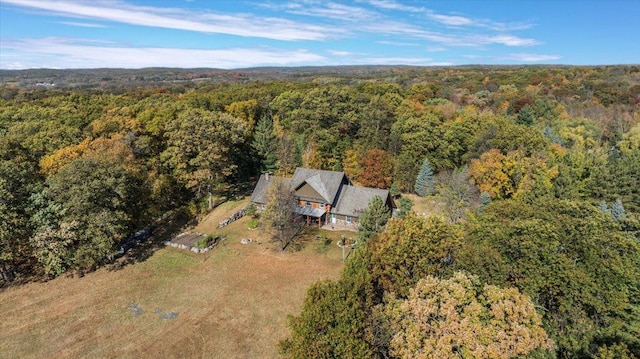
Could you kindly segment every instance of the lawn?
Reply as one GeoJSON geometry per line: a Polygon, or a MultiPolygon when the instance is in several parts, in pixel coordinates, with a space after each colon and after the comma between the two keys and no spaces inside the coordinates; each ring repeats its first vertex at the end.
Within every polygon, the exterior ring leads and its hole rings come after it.
{"type": "MultiPolygon", "coordinates": [[[[208,254],[196,254],[171,248],[160,249],[145,260],[116,270],[104,268],[83,277],[63,277],[43,283],[32,283],[3,290],[0,294],[0,358],[82,358],[87,357],[116,358],[203,358],[277,358],[277,342],[287,336],[286,315],[299,312],[307,286],[320,279],[337,277],[342,266],[340,249],[334,244],[342,232],[310,232],[305,238],[303,248],[297,252],[278,252],[261,229],[250,231],[245,227],[248,219],[244,218],[220,230],[228,238],[208,254]],[[255,240],[244,246],[239,239],[248,237],[255,240]],[[161,319],[165,316],[176,315],[175,319],[161,319]]],[[[197,228],[206,233],[216,233],[215,226],[223,216],[216,212],[197,228]]],[[[234,203],[223,210],[232,212],[243,203],[234,203]]]]}

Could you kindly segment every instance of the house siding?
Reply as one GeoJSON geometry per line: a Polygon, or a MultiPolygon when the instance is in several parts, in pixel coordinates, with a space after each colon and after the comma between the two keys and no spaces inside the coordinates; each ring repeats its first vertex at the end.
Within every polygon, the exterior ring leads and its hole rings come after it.
{"type": "Polygon", "coordinates": [[[308,200],[316,202],[324,202],[324,200],[321,195],[316,192],[309,184],[305,184],[299,188],[296,192],[296,196],[302,199],[308,200]]]}

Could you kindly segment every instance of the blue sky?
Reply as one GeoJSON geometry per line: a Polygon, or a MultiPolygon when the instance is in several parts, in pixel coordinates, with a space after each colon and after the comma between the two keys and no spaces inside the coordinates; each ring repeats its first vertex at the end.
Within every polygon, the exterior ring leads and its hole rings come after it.
{"type": "Polygon", "coordinates": [[[450,1],[355,0],[351,1],[275,0],[236,1],[223,0],[0,0],[0,69],[43,68],[86,68],[107,67],[130,68],[157,67],[184,67],[242,68],[260,66],[352,65],[377,64],[394,65],[535,64],[563,64],[584,65],[640,63],[640,0],[622,0],[450,1]]]}

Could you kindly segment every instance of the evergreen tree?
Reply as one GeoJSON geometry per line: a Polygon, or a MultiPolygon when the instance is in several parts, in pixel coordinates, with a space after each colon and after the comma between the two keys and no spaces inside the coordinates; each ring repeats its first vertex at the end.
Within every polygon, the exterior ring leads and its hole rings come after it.
{"type": "Polygon", "coordinates": [[[401,197],[398,201],[398,210],[397,215],[399,218],[403,218],[408,214],[411,209],[413,205],[413,201],[410,198],[406,197],[401,197]]]}
{"type": "Polygon", "coordinates": [[[547,138],[549,139],[552,144],[564,145],[563,141],[562,140],[549,125],[546,125],[543,131],[543,135],[547,138]]]}
{"type": "Polygon", "coordinates": [[[429,161],[426,157],[416,178],[415,188],[415,192],[422,197],[433,194],[435,184],[434,181],[434,175],[429,161]]]}
{"type": "Polygon", "coordinates": [[[397,183],[398,182],[393,182],[390,188],[390,194],[395,198],[399,197],[401,194],[401,192],[397,183]]]}
{"type": "Polygon", "coordinates": [[[479,198],[481,206],[483,207],[491,203],[491,198],[488,192],[484,191],[480,194],[480,196],[479,198]]]}
{"type": "Polygon", "coordinates": [[[614,203],[611,208],[611,214],[614,220],[619,221],[625,220],[627,216],[624,208],[622,203],[620,199],[616,199],[614,203]]]}
{"type": "Polygon", "coordinates": [[[611,211],[608,206],[604,200],[602,200],[599,205],[598,207],[601,212],[607,215],[611,215],[611,211]]]}
{"type": "Polygon", "coordinates": [[[272,120],[270,116],[265,115],[260,118],[257,124],[254,134],[254,137],[251,145],[257,152],[261,159],[261,172],[273,172],[277,169],[276,164],[277,158],[276,154],[277,148],[277,139],[274,133],[272,120]]]}
{"type": "Polygon", "coordinates": [[[525,105],[520,111],[517,116],[516,119],[516,123],[520,125],[531,126],[537,121],[537,117],[536,112],[533,106],[531,105],[525,105]]]}
{"type": "Polygon", "coordinates": [[[363,239],[367,239],[376,233],[380,233],[390,217],[390,213],[389,209],[385,204],[382,198],[376,195],[369,203],[367,208],[361,216],[358,231],[363,239]]]}

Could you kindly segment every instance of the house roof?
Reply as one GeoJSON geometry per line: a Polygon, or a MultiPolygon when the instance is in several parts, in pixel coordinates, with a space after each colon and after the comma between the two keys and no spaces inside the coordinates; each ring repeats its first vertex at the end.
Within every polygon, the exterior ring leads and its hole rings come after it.
{"type": "Polygon", "coordinates": [[[292,189],[296,190],[306,182],[308,184],[328,203],[333,203],[339,190],[345,176],[344,172],[311,169],[301,168],[297,168],[291,180],[292,189]]]}
{"type": "Polygon", "coordinates": [[[389,190],[385,189],[381,189],[346,185],[342,189],[337,205],[330,211],[333,213],[350,216],[359,217],[368,206],[370,201],[375,197],[378,196],[382,198],[383,202],[386,202],[389,196],[389,190]]]}
{"type": "Polygon", "coordinates": [[[290,183],[290,179],[282,177],[272,175],[262,174],[259,179],[258,183],[257,183],[251,196],[251,201],[256,203],[263,204],[267,204],[267,191],[271,184],[275,183],[275,181],[279,180],[284,181],[288,186],[290,183]]]}
{"type": "Polygon", "coordinates": [[[298,207],[295,209],[295,213],[308,216],[319,218],[323,216],[326,212],[325,210],[320,208],[302,207],[298,207]]]}

